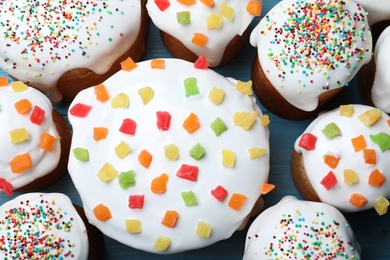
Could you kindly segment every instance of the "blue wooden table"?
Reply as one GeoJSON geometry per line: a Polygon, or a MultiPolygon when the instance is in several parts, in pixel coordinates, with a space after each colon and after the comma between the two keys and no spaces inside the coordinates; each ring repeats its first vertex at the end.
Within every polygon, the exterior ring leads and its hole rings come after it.
{"type": "MultiPolygon", "coordinates": [[[[292,195],[301,198],[294,185],[290,173],[290,158],[295,140],[307,127],[311,120],[296,121],[284,120],[270,113],[260,104],[264,113],[270,116],[270,140],[271,164],[269,182],[275,184],[276,188],[270,193],[264,196],[266,207],[274,205],[285,195],[292,195]]],[[[232,237],[224,241],[219,242],[209,247],[178,254],[165,256],[147,253],[125,246],[110,238],[105,237],[105,244],[106,250],[105,259],[109,260],[116,259],[230,259],[241,259],[246,230],[235,232],[232,237]]],[[[352,226],[363,251],[363,259],[390,259],[390,213],[380,217],[373,209],[362,213],[344,214],[352,226]]],[[[245,81],[250,80],[251,65],[257,50],[251,46],[248,41],[237,57],[227,65],[216,69],[220,74],[245,81]]],[[[155,58],[166,58],[171,57],[161,42],[159,33],[154,25],[150,23],[144,60],[155,58]]],[[[68,174],[66,174],[60,181],[42,192],[61,192],[67,194],[75,204],[81,205],[81,200],[68,174]]],[[[356,77],[332,104],[329,109],[337,107],[341,104],[361,103],[357,87],[356,77]]],[[[262,16],[276,4],[278,0],[264,0],[262,16]]],[[[67,111],[67,105],[58,105],[54,107],[66,117],[67,111]]],[[[0,204],[11,198],[0,192],[0,204]]],[[[256,18],[249,28],[252,29],[259,22],[260,18],[256,18]]],[[[20,193],[14,193],[13,198],[20,193]]]]}

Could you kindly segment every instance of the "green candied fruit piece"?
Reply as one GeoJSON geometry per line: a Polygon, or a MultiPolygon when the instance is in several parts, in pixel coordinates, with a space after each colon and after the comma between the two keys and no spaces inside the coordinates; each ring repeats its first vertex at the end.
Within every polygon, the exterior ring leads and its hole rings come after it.
{"type": "Polygon", "coordinates": [[[387,134],[383,132],[380,132],[374,135],[370,135],[370,139],[376,144],[378,145],[382,152],[390,148],[390,135],[387,134]]]}
{"type": "Polygon", "coordinates": [[[223,120],[218,117],[209,125],[214,132],[216,136],[218,136],[222,133],[227,130],[227,128],[223,120]]]}
{"type": "Polygon", "coordinates": [[[199,94],[199,90],[197,84],[197,79],[195,78],[188,78],[184,80],[184,85],[186,94],[186,98],[187,97],[199,94]]]}
{"type": "Polygon", "coordinates": [[[135,186],[136,181],[135,180],[135,172],[132,170],[125,172],[121,172],[118,176],[118,181],[121,188],[126,189],[130,188],[131,187],[135,186]]]}
{"type": "Polygon", "coordinates": [[[332,138],[336,136],[341,136],[341,131],[337,125],[333,122],[326,125],[326,126],[322,131],[322,132],[326,137],[331,139],[332,138]]]}
{"type": "Polygon", "coordinates": [[[194,193],[191,191],[187,192],[182,192],[181,195],[183,199],[186,206],[194,206],[198,205],[198,203],[194,193]]]}
{"type": "Polygon", "coordinates": [[[188,11],[184,11],[180,12],[177,12],[176,17],[177,15],[177,22],[180,24],[185,25],[190,23],[190,12],[188,11]]]}
{"type": "Polygon", "coordinates": [[[199,160],[200,159],[204,156],[205,152],[204,148],[199,144],[201,143],[198,143],[192,147],[189,152],[189,153],[195,160],[199,160]]]}
{"type": "Polygon", "coordinates": [[[74,148],[73,151],[73,153],[76,159],[80,161],[87,162],[89,161],[89,153],[87,149],[81,148],[74,148]]]}

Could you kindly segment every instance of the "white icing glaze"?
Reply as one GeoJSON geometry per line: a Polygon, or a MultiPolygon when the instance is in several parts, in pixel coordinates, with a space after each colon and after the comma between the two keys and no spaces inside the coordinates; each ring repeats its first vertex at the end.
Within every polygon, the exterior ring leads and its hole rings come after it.
{"type": "Polygon", "coordinates": [[[286,196],[277,204],[263,211],[254,221],[248,230],[245,245],[244,260],[265,259],[360,259],[360,246],[356,239],[353,231],[345,218],[338,210],[331,206],[324,203],[301,201],[292,196],[286,196]]]}
{"type": "Polygon", "coordinates": [[[354,212],[369,209],[373,207],[375,201],[382,196],[386,198],[390,197],[390,162],[389,158],[390,154],[389,148],[382,153],[378,146],[370,139],[370,135],[374,135],[380,132],[390,134],[390,128],[388,124],[389,116],[383,113],[381,118],[375,124],[368,127],[357,117],[373,107],[363,105],[353,105],[354,109],[353,117],[339,116],[339,108],[323,114],[312,122],[303,133],[310,133],[314,135],[318,138],[315,146],[315,150],[307,150],[302,148],[298,145],[302,135],[298,137],[295,143],[295,150],[302,154],[306,173],[311,184],[318,195],[321,201],[334,206],[340,210],[346,212],[354,212]],[[355,152],[352,143],[351,139],[359,136],[363,135],[366,143],[367,149],[374,149],[376,153],[376,165],[366,164],[363,155],[363,150],[355,152]],[[386,178],[382,186],[378,187],[372,186],[368,184],[368,179],[371,172],[377,168],[386,178]],[[341,129],[341,135],[330,139],[325,136],[322,132],[325,126],[333,122],[341,129]],[[328,191],[320,182],[331,170],[337,178],[337,184],[328,191]],[[357,208],[349,202],[350,197],[354,192],[362,195],[369,201],[361,208],[357,208]],[[334,170],[325,164],[323,156],[329,152],[339,157],[340,161],[334,170]],[[355,171],[359,178],[359,183],[349,184],[344,182],[344,169],[350,169],[355,171]]]}
{"type": "Polygon", "coordinates": [[[86,118],[80,118],[69,113],[69,119],[73,127],[73,136],[71,150],[78,147],[89,149],[89,162],[78,161],[71,152],[68,168],[74,183],[81,196],[86,214],[92,224],[99,228],[103,233],[129,246],[156,253],[174,253],[206,246],[231,236],[249,213],[259,196],[259,190],[263,183],[267,182],[269,169],[269,139],[268,127],[263,127],[258,118],[249,130],[245,131],[232,123],[232,115],[238,111],[260,111],[253,97],[239,93],[235,88],[236,80],[224,77],[211,70],[194,69],[194,64],[176,59],[165,59],[165,70],[150,68],[152,62],[146,61],[139,63],[137,68],[130,72],[120,71],[104,83],[110,97],[114,97],[119,93],[126,93],[129,98],[129,107],[113,109],[108,101],[103,103],[96,100],[93,88],[80,92],[70,106],[70,112],[76,104],[90,105],[92,109],[86,118]],[[119,172],[135,170],[135,186],[125,189],[120,188],[117,177],[105,184],[96,175],[107,161],[119,172]],[[176,173],[183,163],[199,167],[198,181],[190,181],[177,177],[176,173]],[[150,191],[151,181],[165,172],[169,176],[166,193],[156,195],[150,191]],[[171,115],[171,123],[168,131],[158,131],[156,124],[156,111],[168,111],[171,115]],[[181,125],[191,112],[199,116],[200,128],[190,135],[181,125]],[[183,82],[187,77],[196,77],[200,94],[186,98],[183,82]],[[100,203],[108,207],[111,212],[112,218],[104,222],[98,220],[91,211],[100,203]],[[137,123],[135,136],[122,134],[118,130],[124,118],[130,118],[137,123]],[[234,210],[227,205],[233,193],[245,194],[248,199],[239,211],[234,210]],[[160,223],[167,210],[176,210],[179,215],[176,226],[170,229],[160,223]],[[223,167],[221,153],[224,148],[234,151],[236,156],[235,168],[223,167]],[[222,104],[215,105],[208,98],[208,94],[212,87],[221,88],[226,92],[222,104]],[[129,234],[125,228],[125,219],[139,219],[142,223],[142,232],[137,234],[129,234]],[[197,221],[204,221],[213,227],[209,238],[202,238],[196,235],[197,221]],[[158,236],[170,237],[171,241],[169,248],[162,252],[154,252],[153,245],[158,236]],[[137,90],[149,85],[154,91],[154,98],[145,106],[141,100],[137,90]],[[178,160],[168,160],[164,155],[164,146],[175,143],[180,151],[178,160]],[[218,116],[224,121],[228,129],[217,137],[209,126],[218,116]],[[128,205],[129,195],[145,195],[145,201],[142,209],[131,209],[128,205]],[[147,149],[153,156],[151,164],[147,169],[140,165],[137,158],[142,149],[147,149]],[[113,150],[123,140],[131,147],[131,152],[120,160],[113,150]],[[198,141],[207,153],[200,160],[196,160],[189,155],[189,151],[198,141]],[[109,129],[107,139],[96,141],[92,138],[93,127],[105,127],[109,129]],[[193,191],[198,202],[197,206],[186,207],[180,193],[193,191]],[[210,191],[221,184],[229,193],[222,202],[214,198],[210,191]],[[248,150],[253,147],[265,148],[267,152],[261,158],[249,159],[248,150]]]}
{"type": "Polygon", "coordinates": [[[76,68],[87,68],[99,74],[106,72],[117,58],[130,48],[137,37],[140,29],[141,9],[140,0],[110,1],[53,1],[49,2],[29,1],[6,1],[0,11],[0,18],[3,22],[0,26],[0,67],[13,77],[35,86],[47,94],[51,95],[55,101],[61,97],[56,87],[57,80],[67,71],[76,68]]]}
{"type": "Polygon", "coordinates": [[[198,56],[204,55],[208,60],[211,68],[217,66],[220,62],[223,56],[226,47],[231,40],[237,35],[242,35],[254,18],[245,8],[250,0],[233,1],[215,0],[213,7],[208,7],[199,1],[189,6],[184,5],[176,1],[170,1],[170,6],[162,12],[153,0],[148,0],[147,7],[148,12],[154,24],[161,30],[171,35],[180,41],[192,52],[198,56]],[[226,4],[234,9],[234,19],[231,21],[224,17],[221,28],[219,29],[207,29],[206,18],[211,14],[220,14],[219,10],[221,3],[226,4]],[[203,47],[199,47],[191,42],[193,37],[194,33],[201,33],[208,36],[207,44],[203,47]],[[177,13],[182,11],[190,11],[190,23],[185,25],[177,23],[177,13]]]}
{"type": "Polygon", "coordinates": [[[375,46],[374,56],[375,60],[376,69],[374,83],[371,91],[373,104],[377,107],[389,114],[390,112],[390,76],[388,62],[388,57],[390,57],[390,27],[387,27],[381,34],[375,46]]]}
{"type": "Polygon", "coordinates": [[[372,25],[376,23],[381,21],[390,19],[390,2],[387,0],[352,0],[355,2],[361,5],[368,14],[367,16],[368,18],[369,24],[372,25]]]}
{"type": "Polygon", "coordinates": [[[28,193],[19,196],[3,204],[0,208],[0,256],[4,259],[64,259],[86,260],[88,257],[88,243],[87,231],[84,223],[73,206],[71,201],[67,196],[60,193],[28,193]],[[31,255],[26,254],[30,251],[31,255]],[[19,253],[19,257],[15,256],[19,253]]]}
{"type": "Polygon", "coordinates": [[[61,145],[56,127],[52,117],[52,113],[53,109],[51,104],[47,97],[37,90],[30,87],[25,91],[19,92],[15,92],[10,84],[9,86],[0,87],[0,137],[1,135],[0,144],[1,149],[0,164],[1,170],[0,177],[11,183],[14,189],[22,187],[28,184],[34,180],[43,176],[51,172],[58,164],[61,154],[61,145]],[[20,173],[13,173],[10,166],[11,161],[16,155],[28,153],[32,161],[32,168],[20,173]],[[51,152],[46,151],[39,146],[41,136],[45,131],[57,139],[51,152]],[[25,128],[28,133],[29,139],[22,142],[13,144],[11,141],[10,131],[21,128],[25,128]],[[40,126],[31,122],[30,117],[35,106],[39,107],[45,111],[44,118],[40,126]],[[29,110],[24,114],[19,114],[13,104],[23,99],[27,99],[32,104],[29,110]]]}
{"type": "Polygon", "coordinates": [[[366,19],[364,11],[352,2],[341,5],[340,1],[304,0],[284,0],[274,6],[253,30],[250,37],[251,44],[258,49],[258,57],[263,70],[268,79],[276,89],[289,103],[304,111],[314,111],[318,105],[318,98],[321,93],[346,85],[354,76],[358,72],[359,68],[371,59],[372,39],[366,19]],[[323,5],[327,10],[324,16],[313,10],[319,9],[318,5],[323,5]],[[338,8],[342,8],[345,12],[334,12],[338,8]],[[307,16],[302,14],[307,11],[307,16]],[[318,35],[322,35],[322,41],[318,35]],[[339,20],[335,21],[336,16],[339,20]],[[336,56],[340,57],[339,61],[336,56]]]}

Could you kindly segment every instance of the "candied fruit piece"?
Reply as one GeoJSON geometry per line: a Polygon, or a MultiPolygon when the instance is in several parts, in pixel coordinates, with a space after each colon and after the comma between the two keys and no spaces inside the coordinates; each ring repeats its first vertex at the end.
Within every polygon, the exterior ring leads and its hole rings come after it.
{"type": "Polygon", "coordinates": [[[12,184],[3,178],[0,178],[0,189],[4,191],[7,194],[5,195],[11,196],[13,193],[13,189],[12,184]]]}
{"type": "Polygon", "coordinates": [[[98,205],[94,207],[93,212],[95,216],[99,221],[103,221],[103,222],[111,218],[112,216],[110,211],[108,207],[102,204],[98,204],[98,205]]]}
{"type": "Polygon", "coordinates": [[[368,183],[373,186],[378,187],[382,186],[385,181],[386,178],[377,168],[370,173],[368,183]]]}
{"type": "Polygon", "coordinates": [[[250,80],[246,82],[245,82],[238,80],[235,88],[237,91],[245,95],[251,95],[253,94],[252,85],[252,81],[250,80]]]}
{"type": "Polygon", "coordinates": [[[382,116],[383,112],[380,110],[376,108],[374,108],[365,112],[358,116],[358,117],[365,125],[370,126],[376,123],[382,116]]]}
{"type": "Polygon", "coordinates": [[[104,102],[109,100],[109,95],[106,88],[104,84],[99,84],[94,87],[96,98],[98,101],[103,102],[104,102]]]}
{"type": "Polygon", "coordinates": [[[230,21],[233,21],[235,12],[233,8],[225,3],[221,3],[219,7],[219,9],[220,13],[230,21]]]}
{"type": "Polygon", "coordinates": [[[129,170],[131,171],[121,172],[118,176],[118,180],[120,187],[126,190],[127,189],[134,186],[136,182],[135,179],[135,173],[133,170],[129,170]]]}
{"type": "Polygon", "coordinates": [[[186,5],[191,5],[197,2],[195,1],[197,0],[176,0],[180,3],[186,5]]]}
{"type": "Polygon", "coordinates": [[[363,156],[366,164],[370,164],[375,165],[377,161],[376,160],[376,151],[373,149],[364,149],[363,152],[363,156]]]}
{"type": "Polygon", "coordinates": [[[194,66],[196,69],[207,70],[209,65],[207,58],[204,56],[202,55],[195,61],[194,66]]]}
{"type": "Polygon", "coordinates": [[[234,210],[239,211],[245,203],[247,199],[247,197],[245,195],[237,193],[233,193],[228,203],[228,206],[234,210]]]}
{"type": "Polygon", "coordinates": [[[176,176],[180,177],[181,178],[186,179],[190,181],[197,181],[198,172],[198,168],[197,166],[193,166],[186,164],[182,164],[180,168],[178,170],[176,174],[176,176]]]}
{"type": "Polygon", "coordinates": [[[29,140],[29,136],[27,130],[24,128],[20,128],[12,130],[8,133],[10,134],[11,142],[13,144],[24,142],[24,141],[29,140]]]}
{"type": "Polygon", "coordinates": [[[186,96],[187,97],[193,96],[194,95],[198,95],[199,93],[199,89],[197,83],[197,79],[195,78],[189,77],[191,78],[186,78],[184,81],[184,85],[186,96]]]}
{"type": "Polygon", "coordinates": [[[72,151],[75,158],[80,161],[84,162],[88,162],[89,160],[89,154],[88,150],[83,148],[77,147],[72,150],[72,151]]]}
{"type": "Polygon", "coordinates": [[[0,77],[0,87],[8,86],[9,84],[8,78],[6,77],[0,77]]]}
{"type": "Polygon", "coordinates": [[[35,124],[40,126],[42,124],[45,114],[45,110],[41,109],[39,106],[34,106],[33,110],[30,116],[30,121],[35,124]]]}
{"type": "Polygon", "coordinates": [[[270,120],[268,115],[261,115],[263,116],[259,116],[260,121],[263,127],[264,126],[268,126],[270,124],[270,120]]]}
{"type": "Polygon", "coordinates": [[[185,25],[190,23],[191,21],[190,16],[190,12],[188,11],[180,11],[182,12],[177,12],[176,14],[177,22],[182,25],[185,25]]]}
{"type": "Polygon", "coordinates": [[[344,116],[351,117],[354,113],[354,106],[352,105],[341,105],[340,108],[340,113],[339,111],[340,116],[344,116]]]}
{"type": "Polygon", "coordinates": [[[23,114],[27,113],[30,109],[32,105],[30,101],[27,99],[22,99],[20,100],[14,104],[16,110],[19,114],[23,114]]]}
{"type": "Polygon", "coordinates": [[[217,105],[221,104],[224,98],[224,95],[225,93],[223,89],[218,89],[220,88],[213,87],[210,91],[208,95],[209,100],[216,105],[217,105]]]}
{"type": "Polygon", "coordinates": [[[351,139],[352,144],[354,148],[354,151],[357,152],[358,152],[364,149],[365,147],[366,149],[366,143],[365,139],[363,135],[358,135],[360,136],[351,139]]]}
{"type": "Polygon", "coordinates": [[[142,150],[139,155],[138,158],[139,163],[146,168],[148,168],[150,166],[152,159],[152,155],[146,150],[142,150]]]}
{"type": "Polygon", "coordinates": [[[92,108],[93,107],[85,104],[79,103],[78,103],[74,105],[69,111],[70,114],[76,117],[84,118],[87,117],[92,108]]]}
{"type": "Polygon", "coordinates": [[[341,136],[341,131],[337,125],[333,122],[328,124],[327,124],[323,130],[322,128],[322,132],[326,137],[330,139],[335,137],[337,136],[341,136]]]}
{"type": "Polygon", "coordinates": [[[248,13],[254,16],[260,16],[262,9],[262,5],[260,1],[256,0],[251,0],[253,1],[248,2],[246,9],[248,13]]]}
{"type": "Polygon", "coordinates": [[[94,140],[99,141],[97,140],[105,139],[107,136],[108,132],[108,128],[104,127],[94,127],[93,130],[93,136],[94,140]]]}
{"type": "Polygon", "coordinates": [[[170,245],[171,241],[172,240],[168,237],[159,236],[156,240],[154,244],[154,250],[157,251],[163,251],[167,250],[170,245]]]}
{"type": "Polygon", "coordinates": [[[138,93],[140,96],[144,105],[148,104],[154,97],[154,90],[150,87],[145,87],[138,90],[138,93]]]}
{"type": "Polygon", "coordinates": [[[128,94],[123,93],[119,93],[119,94],[112,98],[110,102],[112,108],[127,108],[129,105],[129,99],[127,95],[128,94]]]}
{"type": "Polygon", "coordinates": [[[275,185],[273,184],[267,183],[263,183],[262,187],[260,189],[260,194],[262,194],[263,195],[268,193],[275,188],[275,185]]]}
{"type": "Polygon", "coordinates": [[[376,144],[377,144],[382,152],[383,152],[390,148],[390,135],[387,135],[389,134],[382,132],[380,132],[374,135],[370,135],[370,139],[376,144]]]}
{"type": "Polygon", "coordinates": [[[10,163],[11,171],[14,173],[21,173],[26,171],[31,168],[32,168],[32,161],[30,155],[26,153],[22,154],[20,154],[15,156],[11,161],[10,163]]]}
{"type": "Polygon", "coordinates": [[[53,136],[47,132],[43,132],[41,136],[39,145],[40,147],[41,148],[49,152],[51,152],[53,148],[54,144],[55,144],[57,139],[53,136]]]}
{"type": "Polygon", "coordinates": [[[187,132],[191,134],[200,128],[200,124],[198,118],[198,116],[193,113],[191,113],[185,120],[183,123],[183,128],[187,130],[187,132]]]}
{"type": "Polygon", "coordinates": [[[164,146],[165,157],[170,160],[177,160],[179,155],[178,147],[174,144],[171,144],[164,146]]]}
{"type": "Polygon", "coordinates": [[[383,215],[387,213],[388,208],[390,204],[390,202],[384,197],[379,197],[374,203],[374,207],[376,211],[379,215],[383,215]]]}
{"type": "Polygon", "coordinates": [[[135,134],[136,126],[136,122],[133,120],[129,118],[127,118],[123,120],[122,124],[119,129],[119,131],[125,134],[133,135],[135,134]]]}
{"type": "Polygon", "coordinates": [[[100,179],[101,181],[106,182],[113,180],[117,175],[118,173],[116,169],[110,164],[109,163],[105,163],[101,169],[99,171],[97,175],[100,179]]]}
{"type": "Polygon", "coordinates": [[[151,68],[154,69],[164,69],[165,67],[165,60],[161,59],[153,59],[151,62],[151,68]]]}
{"type": "Polygon", "coordinates": [[[216,136],[218,136],[227,130],[227,126],[226,125],[223,121],[223,120],[218,117],[209,125],[214,132],[216,136]]]}
{"type": "Polygon", "coordinates": [[[214,4],[214,0],[200,0],[203,4],[209,7],[212,7],[214,4]]]}
{"type": "Polygon", "coordinates": [[[120,63],[121,67],[122,72],[123,71],[127,71],[127,72],[131,71],[137,67],[138,66],[129,56],[128,58],[120,63]]]}
{"type": "Polygon", "coordinates": [[[357,172],[351,169],[345,169],[344,172],[344,182],[351,185],[355,183],[357,183],[359,182],[359,178],[357,173],[355,173],[357,172]]]}
{"type": "Polygon", "coordinates": [[[164,173],[159,176],[153,179],[151,183],[151,191],[156,194],[161,194],[166,192],[167,191],[167,187],[168,175],[164,173]]]}
{"type": "Polygon", "coordinates": [[[207,17],[206,21],[208,30],[209,29],[220,29],[222,25],[223,18],[222,15],[214,13],[212,13],[207,17]]]}
{"type": "Polygon", "coordinates": [[[223,166],[228,167],[234,167],[235,165],[236,156],[234,152],[226,149],[223,149],[222,152],[222,162],[223,166]]]}
{"type": "Polygon", "coordinates": [[[162,131],[166,131],[169,130],[170,126],[171,117],[170,113],[169,113],[165,111],[158,111],[156,112],[157,122],[157,128],[162,131]]]}
{"type": "Polygon", "coordinates": [[[205,46],[208,39],[207,35],[205,35],[201,33],[194,33],[193,37],[191,42],[195,45],[200,47],[204,47],[205,46]]]}
{"type": "Polygon", "coordinates": [[[154,1],[157,6],[161,11],[165,11],[170,5],[170,1],[168,0],[154,0],[154,1]]]}
{"type": "Polygon", "coordinates": [[[191,191],[187,192],[182,192],[181,195],[184,202],[186,206],[194,206],[198,205],[198,203],[194,193],[191,191]]]}
{"type": "Polygon", "coordinates": [[[28,90],[28,86],[21,81],[13,81],[15,82],[11,82],[11,86],[12,86],[14,92],[22,92],[28,90]]]}
{"type": "Polygon", "coordinates": [[[317,141],[317,137],[314,135],[310,133],[304,133],[301,137],[301,138],[298,145],[302,148],[306,150],[315,150],[316,143],[317,141]]]}
{"type": "Polygon", "coordinates": [[[115,151],[116,155],[120,158],[123,158],[131,152],[131,148],[130,147],[126,142],[122,141],[115,147],[115,151]]]}
{"type": "Polygon", "coordinates": [[[166,226],[172,228],[176,225],[177,220],[179,216],[178,212],[176,211],[171,210],[167,210],[161,222],[161,224],[165,225],[166,226]]]}
{"type": "Polygon", "coordinates": [[[335,169],[337,166],[340,160],[340,157],[337,156],[331,153],[327,153],[324,157],[324,163],[328,165],[330,168],[335,169]]]}
{"type": "Polygon", "coordinates": [[[262,148],[251,148],[248,150],[250,159],[255,159],[260,157],[264,155],[267,151],[266,149],[262,148]]]}
{"type": "Polygon", "coordinates": [[[130,195],[129,198],[129,208],[134,209],[141,209],[143,208],[145,196],[143,195],[130,195]]]}
{"type": "Polygon", "coordinates": [[[197,226],[196,233],[199,237],[206,238],[208,238],[210,236],[212,228],[211,225],[210,225],[203,221],[199,221],[197,226]]]}
{"type": "Polygon", "coordinates": [[[362,195],[357,193],[353,193],[355,194],[352,194],[349,200],[349,202],[357,208],[361,208],[362,207],[368,202],[366,198],[362,195]]]}
{"type": "Polygon", "coordinates": [[[192,148],[191,148],[189,152],[190,156],[194,158],[195,160],[199,160],[205,155],[205,151],[203,147],[202,147],[200,143],[195,144],[192,148]]]}
{"type": "Polygon", "coordinates": [[[223,201],[225,197],[226,197],[228,193],[227,190],[220,185],[218,185],[215,189],[211,190],[211,194],[219,201],[223,201]]]}
{"type": "Polygon", "coordinates": [[[331,189],[335,186],[337,182],[337,178],[336,177],[332,171],[330,171],[321,181],[320,183],[324,186],[325,189],[329,191],[331,189]]]}
{"type": "Polygon", "coordinates": [[[126,219],[125,221],[126,231],[131,234],[135,234],[140,233],[142,232],[142,228],[141,221],[138,219],[126,219]]]}
{"type": "Polygon", "coordinates": [[[254,111],[252,112],[235,112],[233,115],[233,123],[238,126],[239,126],[244,130],[246,131],[250,129],[258,117],[258,113],[254,111]]]}

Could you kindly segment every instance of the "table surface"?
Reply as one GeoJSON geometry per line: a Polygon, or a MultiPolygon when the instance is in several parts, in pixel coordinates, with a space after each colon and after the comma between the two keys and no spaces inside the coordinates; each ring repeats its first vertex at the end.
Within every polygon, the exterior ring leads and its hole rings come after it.
{"type": "MultiPolygon", "coordinates": [[[[292,195],[301,198],[294,185],[290,173],[290,158],[295,140],[305,129],[312,120],[291,121],[280,118],[269,112],[260,104],[264,114],[269,115],[271,122],[269,126],[270,130],[270,169],[269,182],[276,185],[275,189],[264,197],[266,208],[275,204],[286,195],[292,195]]],[[[140,251],[126,246],[108,237],[104,237],[105,241],[105,259],[109,260],[116,259],[241,259],[246,230],[236,232],[228,239],[205,248],[172,255],[157,255],[140,251]]],[[[374,210],[363,211],[365,212],[345,214],[345,216],[354,230],[363,252],[363,259],[390,259],[390,213],[380,217],[374,210]]],[[[213,69],[223,75],[245,81],[250,80],[250,71],[252,62],[257,50],[247,42],[237,57],[225,66],[213,69]]],[[[158,29],[150,22],[145,54],[143,60],[155,58],[167,58],[172,57],[167,51],[161,41],[158,29]]],[[[69,196],[75,204],[81,205],[81,201],[68,173],[60,181],[41,192],[61,192],[69,196]]],[[[357,80],[355,77],[331,105],[329,109],[337,107],[341,104],[354,104],[361,103],[357,87],[357,80]]],[[[264,0],[262,16],[255,19],[250,26],[251,31],[262,17],[276,4],[278,0],[264,0]]],[[[54,106],[58,111],[66,117],[68,105],[64,104],[54,106]]],[[[0,192],[0,204],[11,198],[0,192]]],[[[12,197],[19,195],[16,191],[12,197]]]]}

